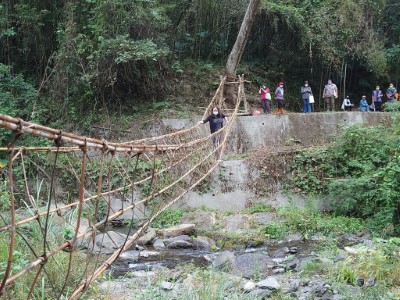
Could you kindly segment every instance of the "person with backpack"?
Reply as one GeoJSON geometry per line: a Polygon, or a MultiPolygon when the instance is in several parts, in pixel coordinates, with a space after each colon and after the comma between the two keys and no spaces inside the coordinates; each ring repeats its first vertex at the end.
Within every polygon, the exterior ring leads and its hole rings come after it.
{"type": "Polygon", "coordinates": [[[271,97],[270,90],[267,86],[263,85],[260,89],[259,91],[260,97],[260,101],[263,108],[264,113],[269,114],[271,113],[270,108],[270,102],[272,98],[271,97]]]}
{"type": "Polygon", "coordinates": [[[312,96],[312,91],[310,86],[309,85],[307,80],[306,80],[300,90],[302,96],[303,102],[303,111],[304,113],[308,113],[311,112],[310,96],[312,96]]]}
{"type": "Polygon", "coordinates": [[[390,85],[386,92],[386,95],[388,99],[388,102],[393,103],[395,102],[395,96],[397,92],[396,88],[395,88],[393,83],[390,83],[390,85]]]}
{"type": "Polygon", "coordinates": [[[338,91],[337,86],[333,83],[331,79],[329,79],[328,82],[323,91],[323,98],[324,98],[327,111],[334,111],[335,109],[335,99],[338,98],[338,91]]]}
{"type": "Polygon", "coordinates": [[[375,111],[382,111],[382,100],[383,94],[381,90],[380,91],[380,86],[376,86],[376,88],[372,93],[372,105],[374,105],[375,109],[375,111]]]}

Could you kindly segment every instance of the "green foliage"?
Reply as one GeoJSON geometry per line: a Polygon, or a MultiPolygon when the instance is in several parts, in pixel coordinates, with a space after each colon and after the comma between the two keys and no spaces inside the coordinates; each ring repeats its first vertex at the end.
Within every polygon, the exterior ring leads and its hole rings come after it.
{"type": "Polygon", "coordinates": [[[397,101],[393,103],[389,102],[384,103],[383,106],[384,111],[391,112],[399,112],[400,110],[400,101],[397,101]]]}
{"type": "Polygon", "coordinates": [[[156,228],[160,228],[177,225],[180,221],[183,215],[184,211],[183,209],[179,208],[177,209],[168,209],[162,213],[152,222],[152,226],[156,228]]]}
{"type": "Polygon", "coordinates": [[[287,207],[289,208],[284,208],[278,211],[278,215],[284,219],[284,225],[293,232],[300,232],[305,239],[311,238],[315,234],[321,234],[325,236],[335,237],[341,234],[350,233],[356,233],[363,229],[363,223],[360,219],[348,217],[337,216],[321,213],[311,209],[298,209],[287,207]]]}
{"type": "MultiPolygon", "coordinates": [[[[0,112],[14,117],[27,118],[32,113],[33,103],[37,96],[37,92],[33,86],[25,81],[21,74],[13,75],[9,66],[0,63],[0,112]]],[[[4,146],[10,137],[10,132],[3,129],[0,129],[0,144],[4,146]]]]}
{"type": "Polygon", "coordinates": [[[263,226],[261,230],[268,238],[273,239],[281,239],[287,234],[288,230],[288,228],[284,225],[277,223],[269,223],[264,226],[263,226]]]}
{"type": "Polygon", "coordinates": [[[10,195],[9,191],[7,187],[7,182],[5,181],[0,181],[0,212],[5,211],[7,211],[10,207],[10,195]]]}
{"type": "Polygon", "coordinates": [[[273,212],[274,210],[274,209],[270,204],[262,203],[257,203],[248,208],[243,211],[246,213],[252,214],[262,212],[273,212]]]}
{"type": "Polygon", "coordinates": [[[310,277],[313,275],[318,274],[322,274],[326,272],[327,271],[326,266],[322,265],[324,264],[318,260],[310,260],[303,264],[300,271],[300,275],[304,277],[310,277]]]}
{"type": "Polygon", "coordinates": [[[342,133],[329,148],[311,153],[304,154],[295,158],[294,165],[294,174],[292,182],[296,190],[304,193],[328,195],[332,200],[333,206],[337,214],[348,215],[368,219],[368,223],[371,229],[378,232],[390,224],[397,226],[398,222],[396,215],[400,201],[400,157],[398,151],[400,144],[400,139],[397,132],[398,115],[394,120],[394,127],[379,126],[377,127],[363,128],[359,126],[354,126],[344,129],[342,133]]]}

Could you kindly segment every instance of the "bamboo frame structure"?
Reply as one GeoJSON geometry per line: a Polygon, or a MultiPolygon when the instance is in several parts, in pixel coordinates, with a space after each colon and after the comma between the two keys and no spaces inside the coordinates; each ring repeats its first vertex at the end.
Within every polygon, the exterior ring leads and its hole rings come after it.
{"type": "MultiPolygon", "coordinates": [[[[87,259],[81,279],[67,299],[75,299],[118,258],[121,253],[132,247],[149,226],[159,215],[178,201],[189,191],[195,188],[218,167],[236,118],[239,114],[239,106],[245,98],[243,77],[239,77],[238,84],[238,96],[228,124],[213,134],[208,133],[197,125],[165,135],[123,143],[116,143],[81,136],[0,114],[0,127],[16,132],[10,147],[1,147],[0,152],[9,152],[8,169],[8,180],[10,199],[10,220],[1,215],[0,234],[9,237],[9,244],[7,266],[0,284],[0,294],[6,292],[9,286],[30,275],[34,277],[30,282],[27,299],[31,298],[41,276],[46,276],[58,298],[62,296],[73,270],[74,258],[81,239],[90,235],[89,254],[93,255],[94,245],[98,230],[126,213],[132,212],[131,221],[135,218],[135,210],[148,207],[151,212],[131,236],[126,236],[123,244],[104,261],[100,262],[101,251],[97,253],[96,266],[89,266],[90,259],[87,259]],[[44,163],[41,169],[48,181],[48,197],[45,210],[40,211],[37,204],[42,193],[38,187],[35,194],[27,173],[32,171],[29,165],[38,166],[44,163]],[[56,215],[72,228],[73,236],[59,244],[53,243],[48,234],[51,219],[56,215]],[[48,263],[56,260],[55,256],[65,252],[68,253],[68,268],[58,272],[64,277],[62,287],[57,290],[52,279],[46,270],[48,263]],[[73,202],[57,195],[55,187],[59,174],[67,174],[78,185],[77,193],[73,202]],[[21,245],[15,241],[16,234],[21,235],[23,241],[31,251],[30,262],[17,272],[13,272],[14,250],[21,245]],[[20,136],[25,134],[45,138],[55,141],[57,147],[21,147],[16,145],[20,136]],[[28,223],[40,227],[40,242],[24,237],[21,228],[28,223]],[[22,190],[26,193],[16,199],[14,176],[18,176],[13,170],[19,164],[22,168],[22,190]],[[32,215],[17,219],[17,203],[24,202],[32,215]],[[122,198],[119,209],[112,208],[115,197],[122,198]],[[69,220],[66,212],[76,212],[76,221],[69,220]],[[89,227],[85,230],[80,229],[84,218],[88,219],[89,227]],[[40,256],[35,248],[40,248],[40,256]],[[39,158],[37,164],[32,161],[39,158]],[[113,182],[117,179],[118,185],[113,182]]],[[[203,120],[212,107],[223,103],[222,91],[225,81],[223,77],[217,91],[203,114],[203,120]]]]}

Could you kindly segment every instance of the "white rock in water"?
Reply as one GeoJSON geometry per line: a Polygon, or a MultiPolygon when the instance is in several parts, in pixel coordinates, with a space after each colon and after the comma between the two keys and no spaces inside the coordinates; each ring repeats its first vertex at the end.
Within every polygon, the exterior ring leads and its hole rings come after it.
{"type": "Polygon", "coordinates": [[[159,256],[160,254],[159,252],[155,251],[150,251],[144,250],[146,251],[141,251],[140,253],[140,257],[148,258],[149,257],[159,256]]]}
{"type": "Polygon", "coordinates": [[[246,283],[243,288],[244,291],[251,291],[255,289],[256,288],[256,284],[254,282],[250,281],[246,283]]]}
{"type": "Polygon", "coordinates": [[[277,280],[273,277],[269,277],[266,279],[261,281],[256,284],[257,287],[263,289],[278,290],[280,289],[280,285],[277,280]]]}
{"type": "Polygon", "coordinates": [[[165,281],[161,283],[161,288],[164,290],[172,290],[174,286],[171,282],[167,282],[165,281]]]}

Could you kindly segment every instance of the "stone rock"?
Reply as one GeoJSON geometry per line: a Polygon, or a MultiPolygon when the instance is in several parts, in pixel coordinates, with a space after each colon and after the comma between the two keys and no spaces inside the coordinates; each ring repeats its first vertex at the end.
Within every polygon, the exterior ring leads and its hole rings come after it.
{"type": "Polygon", "coordinates": [[[334,262],[342,261],[346,259],[347,259],[348,255],[347,252],[346,252],[342,250],[338,253],[338,254],[334,260],[334,262]]]}
{"type": "Polygon", "coordinates": [[[285,269],[283,268],[274,268],[271,273],[274,274],[283,274],[285,271],[285,269]]]}
{"type": "Polygon", "coordinates": [[[287,251],[291,254],[295,254],[298,253],[298,247],[293,247],[289,248],[289,251],[287,251]]]}
{"type": "Polygon", "coordinates": [[[138,239],[137,244],[142,246],[151,244],[152,242],[156,237],[156,232],[153,228],[149,228],[146,233],[141,237],[138,239]]]}
{"type": "Polygon", "coordinates": [[[174,284],[170,282],[164,281],[160,284],[160,287],[164,290],[172,290],[174,288],[174,284]]]}
{"type": "Polygon", "coordinates": [[[254,282],[250,281],[248,282],[244,285],[243,290],[247,292],[254,290],[256,288],[256,284],[254,282]]]}
{"type": "Polygon", "coordinates": [[[360,252],[360,250],[352,247],[344,247],[344,250],[350,254],[355,255],[359,254],[360,252]]]}
{"type": "Polygon", "coordinates": [[[217,255],[215,254],[207,254],[203,256],[205,260],[209,261],[210,262],[214,261],[216,259],[217,255]]]}
{"type": "Polygon", "coordinates": [[[297,266],[298,268],[299,262],[297,259],[293,259],[295,260],[287,261],[286,264],[286,269],[289,270],[296,270],[297,266]]]}
{"type": "Polygon", "coordinates": [[[212,247],[215,247],[215,241],[207,237],[201,236],[199,236],[195,238],[193,242],[193,249],[198,250],[211,250],[212,247]]]}
{"type": "Polygon", "coordinates": [[[165,245],[163,240],[159,239],[157,239],[153,242],[153,246],[155,250],[160,250],[165,249],[165,245]]]}
{"type": "Polygon", "coordinates": [[[248,229],[250,228],[249,216],[240,214],[236,214],[238,215],[234,215],[226,217],[223,222],[224,222],[224,226],[227,231],[235,231],[239,230],[248,229]]]}
{"type": "Polygon", "coordinates": [[[109,281],[109,280],[101,282],[99,286],[101,291],[104,291],[104,294],[106,294],[111,297],[111,299],[125,300],[129,299],[125,296],[135,292],[134,291],[131,287],[131,286],[130,282],[125,279],[121,280],[113,280],[109,281]]]}
{"type": "Polygon", "coordinates": [[[263,289],[275,290],[279,290],[281,287],[277,280],[273,277],[268,277],[268,278],[257,283],[256,284],[257,287],[263,289]]]}
{"type": "Polygon", "coordinates": [[[223,251],[225,252],[221,252],[215,259],[212,264],[216,269],[227,271],[231,271],[233,268],[235,264],[235,256],[233,252],[229,251],[223,251]]]}
{"type": "Polygon", "coordinates": [[[135,250],[140,251],[144,251],[146,248],[142,246],[136,245],[135,246],[135,250]]]}
{"type": "Polygon", "coordinates": [[[376,278],[372,276],[373,277],[369,277],[365,282],[365,286],[367,287],[370,287],[374,285],[375,283],[376,278]]]}
{"type": "Polygon", "coordinates": [[[184,215],[181,220],[182,223],[186,223],[195,224],[196,228],[199,230],[211,230],[216,222],[215,213],[211,212],[207,212],[203,210],[197,210],[193,212],[190,212],[184,215]]]}
{"type": "Polygon", "coordinates": [[[192,248],[193,245],[191,237],[190,237],[186,235],[180,235],[182,236],[178,236],[164,240],[164,245],[169,249],[177,249],[188,248],[192,248]]]}
{"type": "Polygon", "coordinates": [[[108,231],[108,232],[101,234],[97,235],[95,239],[94,244],[87,246],[90,251],[93,245],[94,246],[92,252],[95,253],[110,254],[114,252],[125,243],[127,236],[123,234],[112,231],[108,231]]]}
{"type": "Polygon", "coordinates": [[[170,249],[185,249],[192,248],[193,244],[189,242],[182,240],[178,240],[173,242],[169,244],[168,244],[167,248],[170,249]]]}
{"type": "Polygon", "coordinates": [[[362,294],[361,289],[360,287],[356,287],[348,285],[342,288],[342,293],[346,295],[347,297],[347,298],[351,299],[351,298],[360,296],[362,294]]]}
{"type": "Polygon", "coordinates": [[[155,272],[149,271],[139,270],[141,271],[134,271],[130,273],[132,277],[151,277],[155,275],[155,272]]]}
{"type": "Polygon", "coordinates": [[[164,229],[161,231],[164,237],[164,238],[175,237],[179,236],[186,235],[193,233],[195,229],[195,224],[182,224],[175,226],[164,229]]]}
{"type": "Polygon", "coordinates": [[[283,258],[289,253],[289,249],[288,247],[284,247],[275,251],[273,257],[276,258],[283,258]]]}
{"type": "Polygon", "coordinates": [[[233,274],[240,275],[246,278],[251,278],[255,275],[266,276],[268,273],[268,267],[272,265],[272,262],[267,254],[259,253],[246,253],[241,255],[240,255],[235,258],[235,263],[234,267],[233,274]]]}
{"type": "Polygon", "coordinates": [[[118,258],[118,260],[120,260],[128,262],[137,262],[139,259],[139,251],[133,250],[129,250],[131,251],[126,251],[122,253],[121,254],[118,258]]]}
{"type": "Polygon", "coordinates": [[[290,281],[289,284],[288,288],[287,293],[290,293],[297,292],[300,286],[300,280],[296,279],[294,279],[290,281]]]}
{"type": "Polygon", "coordinates": [[[334,295],[332,291],[331,290],[327,290],[323,295],[321,299],[324,300],[332,300],[334,299],[334,295]]]}
{"type": "Polygon", "coordinates": [[[364,240],[364,242],[363,242],[366,247],[370,249],[374,249],[375,247],[375,246],[372,240],[364,240]]]}
{"type": "Polygon", "coordinates": [[[254,289],[256,290],[252,290],[249,294],[248,293],[249,297],[254,297],[256,299],[266,299],[268,298],[272,295],[273,291],[272,290],[264,289],[254,289]]]}
{"type": "Polygon", "coordinates": [[[151,251],[143,250],[145,251],[140,251],[140,252],[139,256],[145,258],[152,257],[156,257],[160,255],[160,253],[156,251],[151,251]]]}
{"type": "MultiPolygon", "coordinates": [[[[128,210],[118,217],[119,219],[126,220],[138,219],[142,219],[146,217],[144,204],[140,204],[135,207],[136,208],[130,209],[128,210]]],[[[110,205],[110,209],[112,213],[115,213],[131,205],[132,203],[131,199],[127,200],[125,200],[117,198],[111,198],[110,205]]],[[[139,201],[139,196],[136,194],[133,195],[135,203],[138,199],[139,201]]]]}
{"type": "Polygon", "coordinates": [[[327,286],[327,283],[323,281],[323,282],[318,283],[313,289],[313,292],[316,296],[321,297],[329,290],[330,286],[327,286]]]}

